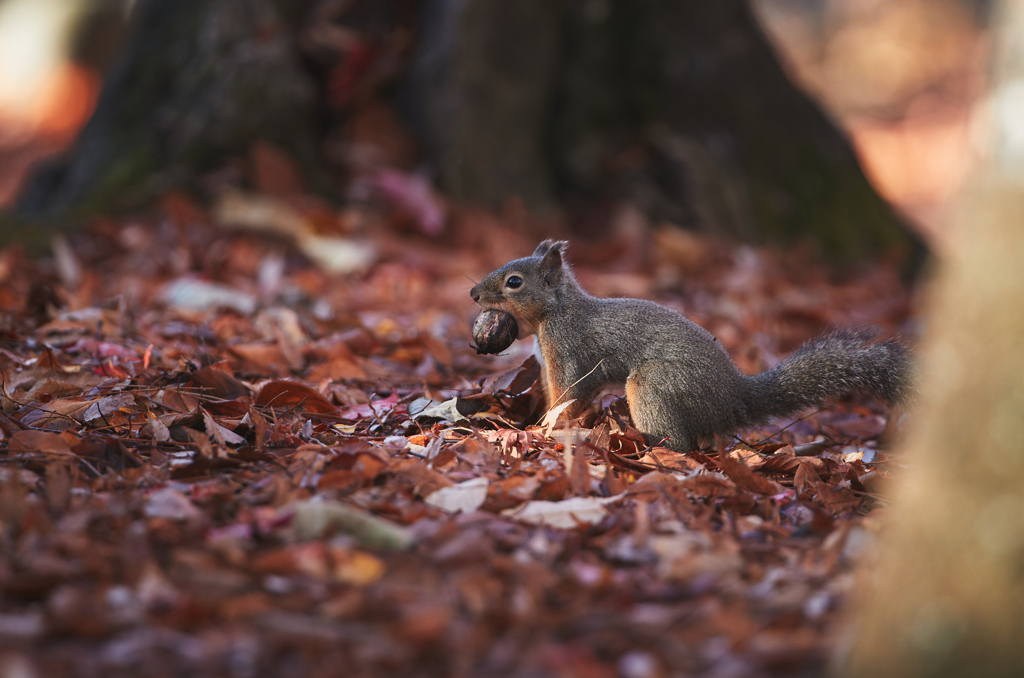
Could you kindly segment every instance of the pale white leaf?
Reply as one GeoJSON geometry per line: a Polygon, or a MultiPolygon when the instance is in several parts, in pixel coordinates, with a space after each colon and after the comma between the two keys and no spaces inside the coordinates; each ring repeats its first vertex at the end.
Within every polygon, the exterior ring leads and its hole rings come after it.
{"type": "Polygon", "coordinates": [[[559,417],[575,400],[573,398],[550,409],[545,415],[540,425],[545,428],[545,435],[550,437],[553,429],[559,417]]]}
{"type": "Polygon", "coordinates": [[[244,315],[251,315],[257,309],[257,300],[255,296],[225,285],[189,278],[182,278],[166,283],[157,297],[171,308],[188,312],[201,312],[216,308],[231,308],[244,315]]]}
{"type": "Polygon", "coordinates": [[[576,497],[557,502],[545,501],[531,501],[519,507],[503,511],[502,514],[530,524],[545,525],[561,529],[574,529],[583,524],[595,525],[601,522],[608,513],[605,506],[619,500],[624,494],[620,494],[612,497],[603,498],[593,497],[576,497]]]}
{"type": "Polygon", "coordinates": [[[145,425],[140,428],[139,433],[140,437],[145,438],[150,438],[157,442],[165,442],[170,440],[170,433],[169,429],[159,418],[153,417],[147,421],[145,425]]]}
{"type": "Polygon", "coordinates": [[[151,494],[148,499],[145,508],[145,516],[152,518],[162,518],[176,520],[183,520],[196,518],[200,516],[201,512],[183,493],[170,487],[166,487],[151,494]]]}
{"type": "Polygon", "coordinates": [[[462,482],[456,485],[442,488],[428,495],[424,501],[429,504],[449,513],[470,513],[479,509],[486,499],[489,482],[487,478],[479,477],[462,482]]]}
{"type": "Polygon", "coordinates": [[[372,244],[329,236],[307,235],[300,238],[298,243],[299,249],[322,269],[328,273],[340,275],[366,270],[377,258],[376,251],[372,244]]]}
{"type": "Polygon", "coordinates": [[[457,406],[457,398],[454,397],[449,400],[439,403],[435,403],[421,410],[413,418],[417,420],[425,418],[429,418],[438,419],[454,423],[458,421],[467,421],[467,418],[458,411],[457,406]]]}

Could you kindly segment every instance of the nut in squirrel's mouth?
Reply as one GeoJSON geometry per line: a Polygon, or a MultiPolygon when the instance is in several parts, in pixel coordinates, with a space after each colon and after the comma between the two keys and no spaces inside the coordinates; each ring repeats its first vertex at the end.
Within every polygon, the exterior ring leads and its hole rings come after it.
{"type": "Polygon", "coordinates": [[[506,313],[510,315],[516,320],[518,327],[518,332],[516,339],[523,339],[537,333],[536,329],[538,322],[522,316],[506,298],[500,295],[489,296],[485,294],[475,300],[482,312],[494,311],[506,313]]]}
{"type": "Polygon", "coordinates": [[[511,314],[498,310],[483,310],[477,317],[473,325],[473,335],[475,344],[471,344],[476,350],[478,354],[499,354],[511,345],[518,337],[518,324],[511,314]]]}
{"type": "Polygon", "coordinates": [[[506,313],[514,318],[517,324],[518,328],[516,339],[520,340],[532,335],[536,334],[536,330],[537,322],[525,318],[507,305],[507,304],[488,302],[482,299],[479,303],[481,309],[481,313],[491,311],[501,312],[506,313]]]}

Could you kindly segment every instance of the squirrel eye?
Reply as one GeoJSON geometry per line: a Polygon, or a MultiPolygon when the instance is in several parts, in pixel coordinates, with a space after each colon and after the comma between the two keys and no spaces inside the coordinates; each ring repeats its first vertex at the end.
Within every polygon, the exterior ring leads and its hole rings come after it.
{"type": "Polygon", "coordinates": [[[511,289],[516,289],[522,286],[523,280],[521,277],[513,275],[508,278],[505,283],[505,286],[511,289]]]}

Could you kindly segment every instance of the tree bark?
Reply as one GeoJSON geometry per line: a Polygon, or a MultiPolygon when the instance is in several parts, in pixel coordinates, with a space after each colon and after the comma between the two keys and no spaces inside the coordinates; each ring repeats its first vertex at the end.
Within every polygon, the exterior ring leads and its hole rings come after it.
{"type": "Polygon", "coordinates": [[[862,574],[872,586],[858,617],[854,643],[843,664],[845,676],[1018,676],[1024,674],[1024,454],[1024,316],[1019,309],[1024,290],[1024,142],[1019,131],[1021,116],[1019,84],[1024,76],[1024,2],[1005,0],[991,25],[998,27],[996,67],[990,94],[993,132],[987,159],[962,199],[928,315],[928,334],[923,350],[920,410],[905,442],[907,469],[889,490],[894,500],[880,544],[880,562],[862,574]]]}
{"type": "Polygon", "coordinates": [[[854,258],[888,249],[919,250],[920,243],[868,184],[846,139],[814,103],[787,79],[746,0],[722,0],[712,3],[683,3],[670,0],[567,0],[561,2],[482,0],[431,0],[425,3],[426,22],[411,80],[412,115],[431,150],[442,186],[459,200],[493,206],[517,196],[537,210],[579,197],[633,202],[653,218],[710,233],[753,241],[786,243],[805,236],[817,240],[831,255],[854,258]]]}
{"type": "Polygon", "coordinates": [[[132,207],[169,188],[186,184],[198,173],[218,166],[228,157],[245,152],[251,142],[261,138],[281,146],[310,167],[316,160],[312,123],[314,84],[300,66],[291,31],[272,0],[138,0],[126,43],[105,82],[97,108],[72,150],[63,158],[36,173],[19,200],[18,211],[23,217],[44,218],[93,207],[106,209],[132,207]]]}
{"type": "MultiPolygon", "coordinates": [[[[838,258],[853,259],[887,250],[921,253],[924,247],[869,186],[846,140],[814,103],[788,81],[745,0],[698,3],[661,0],[420,0],[418,55],[398,96],[420,135],[441,187],[458,201],[496,207],[509,198],[519,198],[536,211],[576,204],[627,202],[637,205],[652,219],[731,238],[770,244],[810,237],[838,258]]],[[[32,219],[134,206],[238,155],[259,138],[285,148],[310,171],[317,166],[318,131],[313,128],[315,82],[299,64],[285,12],[298,17],[314,2],[274,0],[139,0],[133,29],[118,64],[109,75],[95,113],[68,158],[38,173],[19,201],[18,213],[32,219]]]]}

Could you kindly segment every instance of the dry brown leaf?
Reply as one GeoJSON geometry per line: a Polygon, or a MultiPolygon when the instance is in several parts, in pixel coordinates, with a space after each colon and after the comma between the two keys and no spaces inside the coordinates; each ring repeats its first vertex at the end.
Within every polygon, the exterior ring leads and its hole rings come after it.
{"type": "Polygon", "coordinates": [[[654,447],[647,452],[639,461],[642,463],[660,467],[664,469],[673,469],[685,472],[695,470],[701,467],[702,464],[686,454],[678,452],[662,447],[654,447]]]}
{"type": "Polygon", "coordinates": [[[703,473],[680,481],[680,485],[698,497],[710,498],[717,497],[732,497],[738,493],[737,485],[729,478],[714,474],[703,473]]]}
{"type": "Polygon", "coordinates": [[[718,462],[722,471],[740,487],[759,494],[768,495],[775,495],[780,493],[784,490],[780,485],[761,475],[757,474],[746,464],[727,455],[719,455],[718,462]]]}
{"type": "Polygon", "coordinates": [[[860,505],[861,500],[848,487],[842,487],[834,488],[827,484],[822,482],[815,482],[814,487],[818,499],[822,504],[826,510],[833,514],[837,514],[854,510],[860,505]]]}
{"type": "Polygon", "coordinates": [[[816,471],[812,464],[804,463],[800,463],[796,470],[794,478],[794,485],[800,493],[809,488],[813,489],[821,482],[821,478],[816,471]]]}
{"type": "Polygon", "coordinates": [[[259,407],[290,408],[302,405],[304,411],[325,414],[337,412],[338,408],[317,391],[310,387],[298,382],[278,380],[265,383],[257,394],[254,402],[259,407]]]}
{"type": "Polygon", "coordinates": [[[60,435],[56,433],[34,430],[15,431],[11,436],[8,445],[9,451],[16,454],[31,453],[60,455],[67,456],[74,456],[68,442],[60,435]]]}
{"type": "Polygon", "coordinates": [[[310,372],[309,377],[310,381],[319,381],[326,378],[335,381],[347,379],[354,379],[359,380],[366,379],[367,375],[365,369],[351,359],[343,358],[336,358],[314,366],[310,372]]]}

